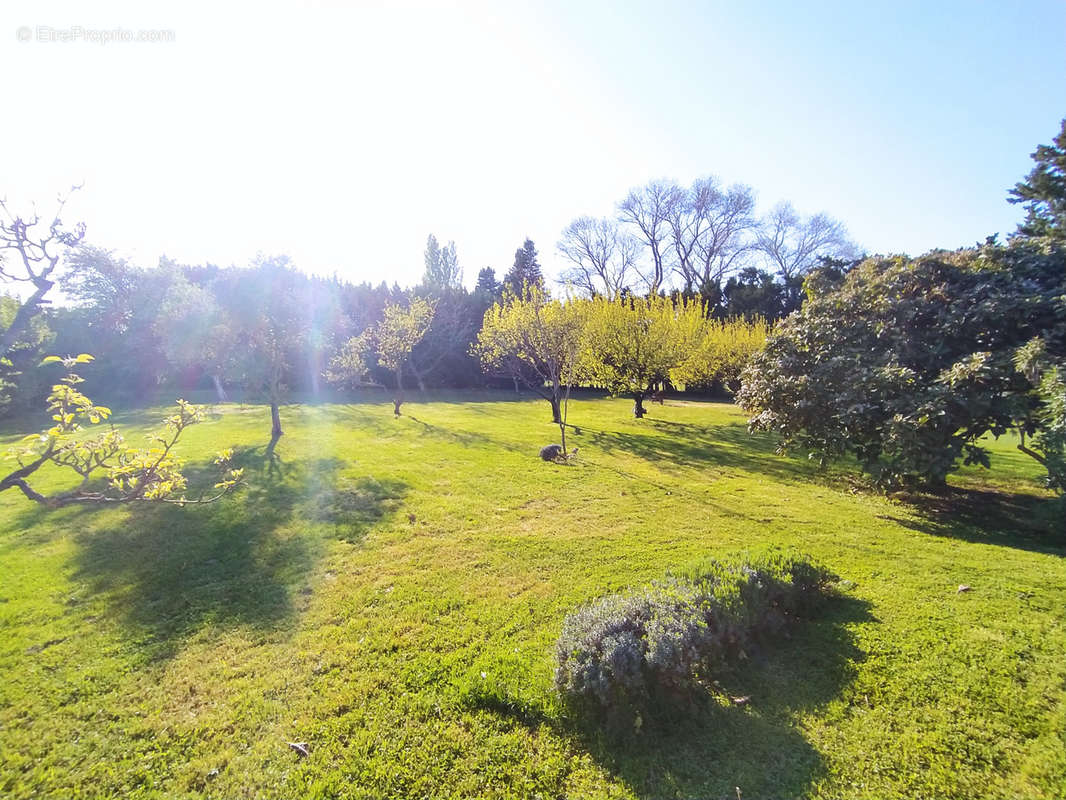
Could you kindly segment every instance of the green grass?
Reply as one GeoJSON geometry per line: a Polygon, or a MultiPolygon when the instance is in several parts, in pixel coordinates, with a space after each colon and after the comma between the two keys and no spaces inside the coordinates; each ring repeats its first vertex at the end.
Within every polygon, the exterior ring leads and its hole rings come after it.
{"type": "MultiPolygon", "coordinates": [[[[1005,439],[995,444],[994,472],[963,471],[953,496],[904,502],[865,491],[842,470],[821,474],[808,461],[775,456],[770,440],[748,437],[740,411],[725,404],[672,403],[635,422],[625,400],[584,399],[570,405],[579,457],[568,467],[539,462],[538,448],[558,438],[543,403],[486,395],[473,402],[409,403],[398,421],[385,403],[285,407],[286,432],[272,461],[263,455],[269,417],[263,407],[224,406],[182,442],[194,475],[216,449],[234,445],[249,468],[249,487],[211,507],[40,510],[10,491],[0,502],[0,797],[738,797],[911,798],[1066,797],[1066,565],[1061,514],[1038,487],[1035,470],[1005,439]],[[822,617],[720,676],[721,690],[669,724],[609,735],[568,715],[552,691],[552,649],[565,614],[579,603],[702,560],[769,543],[796,546],[853,583],[822,617]],[[729,696],[751,695],[750,705],[732,705],[729,696]],[[308,742],[306,759],[286,743],[308,742]]],[[[120,417],[120,425],[148,426],[156,410],[120,417]]]]}

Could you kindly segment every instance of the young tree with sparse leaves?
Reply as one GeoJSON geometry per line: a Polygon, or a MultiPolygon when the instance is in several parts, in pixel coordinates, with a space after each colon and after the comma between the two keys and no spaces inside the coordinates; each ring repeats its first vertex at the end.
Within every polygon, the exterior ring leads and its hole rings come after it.
{"type": "Polygon", "coordinates": [[[550,299],[541,287],[533,285],[522,296],[510,294],[487,311],[473,349],[486,371],[521,382],[550,403],[553,423],[560,424],[562,420],[560,406],[566,387],[579,377],[573,365],[580,351],[583,334],[583,305],[577,301],[564,302],[550,299]]]}
{"type": "Polygon", "coordinates": [[[434,315],[434,304],[422,298],[415,297],[406,306],[390,303],[385,306],[382,319],[375,327],[347,340],[333,358],[325,375],[330,384],[345,386],[358,386],[375,385],[365,380],[370,368],[370,355],[375,352],[379,365],[395,375],[394,413],[398,418],[404,398],[403,374],[414,347],[420,342],[432,323],[434,315]]]}
{"type": "Polygon", "coordinates": [[[186,496],[187,482],[173,449],[186,429],[202,420],[202,410],[179,399],[177,412],[165,419],[161,430],[149,434],[149,448],[131,448],[114,428],[93,437],[82,433],[86,425],[95,426],[111,417],[111,409],[95,404],[76,388],[83,381],[76,371],[78,367],[94,360],[88,354],[72,357],[49,356],[42,364],[61,363],[68,372],[53,388],[46,402],[54,425],[39,433],[27,436],[9,454],[20,466],[0,479],[0,492],[17,488],[29,499],[49,507],[59,507],[74,504],[102,504],[147,501],[177,503],[182,505],[214,502],[236,488],[241,482],[242,470],[229,468],[230,452],[221,452],[214,462],[222,472],[209,497],[205,491],[195,498],[186,496]],[[29,479],[46,464],[68,469],[82,479],[75,487],[46,496],[31,485],[29,479]]]}
{"type": "Polygon", "coordinates": [[[406,308],[399,305],[386,305],[383,318],[377,328],[375,337],[379,363],[385,368],[393,372],[396,380],[396,395],[394,399],[394,414],[400,417],[400,408],[404,400],[403,371],[411,355],[412,350],[422,339],[432,323],[434,315],[434,305],[429,301],[417,297],[412,299],[406,308]]]}

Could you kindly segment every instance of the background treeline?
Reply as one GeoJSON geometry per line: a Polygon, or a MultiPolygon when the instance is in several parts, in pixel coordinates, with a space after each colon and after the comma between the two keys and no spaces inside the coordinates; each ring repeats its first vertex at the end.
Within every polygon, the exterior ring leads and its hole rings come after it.
{"type": "MultiPolygon", "coordinates": [[[[534,243],[527,239],[516,251],[513,265],[500,278],[492,267],[480,270],[473,290],[465,288],[455,245],[428,237],[423,278],[417,287],[363,283],[303,274],[284,256],[257,256],[247,268],[182,264],[165,257],[151,268],[129,262],[106,249],[84,243],[81,230],[54,243],[65,250],[56,275],[65,303],[37,306],[28,326],[11,325],[24,302],[13,296],[0,296],[0,326],[21,331],[0,368],[0,414],[37,407],[48,390],[49,379],[35,368],[44,354],[92,351],[97,361],[85,375],[87,391],[103,400],[129,402],[153,397],[158,390],[212,388],[220,400],[235,396],[280,402],[284,393],[320,395],[328,362],[347,342],[380,324],[387,306],[408,306],[415,297],[432,303],[432,322],[403,365],[410,388],[517,387],[523,382],[486,371],[474,351],[486,312],[496,303],[532,287],[550,293],[534,243]]],[[[803,277],[818,264],[848,265],[856,252],[841,224],[821,213],[805,218],[783,203],[761,218],[755,215],[754,191],[742,184],[724,188],[711,176],[686,187],[662,179],[634,189],[618,203],[615,218],[578,217],[564,230],[556,248],[569,266],[558,278],[554,294],[619,299],[654,296],[668,297],[676,304],[697,299],[708,318],[775,321],[800,307],[803,277]]],[[[364,382],[394,387],[396,373],[371,354],[364,382]]],[[[687,388],[721,391],[720,380],[687,388]]]]}
{"type": "MultiPolygon", "coordinates": [[[[266,393],[274,379],[291,392],[317,394],[325,388],[322,373],[337,345],[380,322],[386,305],[406,303],[412,296],[431,295],[437,300],[433,328],[412,354],[410,374],[423,387],[467,387],[484,385],[486,379],[469,350],[485,311],[497,299],[500,289],[466,291],[459,285],[405,288],[394,285],[351,284],[336,277],[311,276],[298,271],[286,257],[257,257],[248,268],[186,265],[164,258],[156,268],[143,268],[96,247],[82,245],[70,253],[63,288],[69,305],[44,309],[8,356],[6,412],[39,405],[50,378],[35,368],[44,352],[92,352],[97,361],[85,371],[86,391],[110,400],[152,396],[160,388],[212,388],[220,399],[266,393]],[[265,370],[278,370],[279,376],[263,374],[265,370]]],[[[14,297],[0,299],[0,312],[12,317],[19,304],[14,297]]],[[[388,385],[391,375],[372,364],[373,379],[388,385]]]]}

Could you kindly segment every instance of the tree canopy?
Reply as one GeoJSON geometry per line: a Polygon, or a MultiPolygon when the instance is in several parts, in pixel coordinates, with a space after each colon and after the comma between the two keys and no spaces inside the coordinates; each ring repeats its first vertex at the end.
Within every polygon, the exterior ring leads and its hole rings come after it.
{"type": "Polygon", "coordinates": [[[808,299],[801,310],[782,321],[762,352],[755,355],[745,372],[738,402],[752,414],[751,428],[778,433],[783,448],[804,451],[825,461],[851,452],[878,483],[891,486],[918,484],[942,485],[959,460],[987,464],[988,457],[979,440],[986,434],[1001,435],[1013,427],[1032,434],[1032,417],[1043,412],[1032,382],[1014,366],[1018,349],[1037,338],[1060,358],[1066,349],[1066,279],[1059,260],[1020,243],[1006,248],[990,244],[975,250],[933,253],[919,258],[870,258],[844,276],[814,273],[807,283],[808,299]]]}
{"type": "Polygon", "coordinates": [[[1027,217],[1019,227],[1018,235],[1032,239],[1044,239],[1057,245],[1066,245],[1066,119],[1063,119],[1059,133],[1050,145],[1039,145],[1032,155],[1035,165],[1024,181],[1016,184],[1009,194],[1009,202],[1025,205],[1027,217]]]}
{"type": "Polygon", "coordinates": [[[514,294],[521,295],[526,287],[544,288],[545,283],[536,248],[532,240],[527,238],[521,247],[516,251],[513,265],[502,281],[504,288],[514,294]]]}
{"type": "Polygon", "coordinates": [[[551,404],[553,422],[561,422],[560,404],[565,387],[580,377],[575,367],[583,347],[584,329],[583,309],[573,302],[566,303],[549,298],[542,288],[534,284],[528,285],[525,297],[511,294],[487,310],[474,349],[486,370],[523,383],[551,404]]]}

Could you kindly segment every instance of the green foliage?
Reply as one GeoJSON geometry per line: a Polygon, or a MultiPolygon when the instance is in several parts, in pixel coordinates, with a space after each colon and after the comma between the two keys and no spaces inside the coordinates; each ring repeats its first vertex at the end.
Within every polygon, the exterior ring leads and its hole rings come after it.
{"type": "MultiPolygon", "coordinates": [[[[54,339],[54,334],[43,315],[35,315],[24,325],[7,354],[0,357],[0,413],[7,411],[15,393],[22,387],[21,395],[23,400],[35,393],[38,382],[34,380],[33,374],[27,375],[27,370],[40,360],[40,352],[42,347],[54,339]]],[[[11,327],[18,313],[21,303],[19,298],[4,294],[0,296],[0,330],[6,330],[11,327]]]]}
{"type": "Polygon", "coordinates": [[[163,297],[154,326],[168,361],[175,366],[183,367],[198,366],[215,376],[223,375],[233,370],[238,362],[237,331],[211,290],[193,283],[180,275],[175,277],[163,297]]]}
{"type": "Polygon", "coordinates": [[[566,302],[552,299],[535,283],[520,294],[509,294],[486,311],[474,350],[486,371],[521,381],[553,404],[553,411],[557,411],[563,388],[582,379],[579,364],[585,327],[584,304],[573,300],[566,302]]]}
{"type": "Polygon", "coordinates": [[[396,372],[400,371],[409,358],[414,347],[420,342],[432,323],[434,312],[434,305],[425,299],[414,297],[406,307],[392,303],[385,307],[382,321],[376,330],[375,338],[379,361],[383,367],[396,372]]]}
{"type": "Polygon", "coordinates": [[[616,394],[644,394],[657,382],[675,378],[682,383],[685,376],[695,374],[697,369],[691,355],[700,342],[706,323],[702,305],[697,302],[682,301],[678,306],[665,298],[654,296],[647,299],[617,300],[599,297],[586,300],[585,369],[593,382],[604,386],[616,394]],[[689,365],[681,369],[688,359],[689,365]]]}
{"type": "Polygon", "coordinates": [[[551,300],[542,290],[531,286],[522,296],[510,295],[487,311],[474,350],[487,372],[520,380],[550,401],[556,411],[564,387],[583,382],[604,386],[614,393],[643,397],[656,383],[668,380],[676,384],[735,383],[744,364],[764,342],[769,328],[762,319],[721,321],[707,318],[701,302],[655,297],[649,299],[571,298],[565,301],[551,300]]]}
{"type": "Polygon", "coordinates": [[[489,304],[498,300],[502,291],[502,286],[496,278],[494,269],[490,267],[485,267],[479,271],[474,293],[480,297],[489,304]]]}
{"type": "Polygon", "coordinates": [[[53,348],[61,352],[78,352],[90,340],[97,359],[91,374],[86,375],[86,389],[89,394],[116,403],[126,404],[157,389],[161,381],[169,372],[165,344],[160,337],[164,330],[158,325],[160,310],[175,276],[174,265],[163,261],[158,269],[144,269],[104,249],[83,245],[71,253],[69,260],[71,269],[64,282],[64,290],[76,305],[69,309],[55,309],[49,313],[50,323],[57,333],[53,348]]]}
{"type": "MultiPolygon", "coordinates": [[[[606,386],[614,394],[629,394],[641,399],[655,384],[666,381],[687,387],[706,386],[718,382],[734,388],[742,369],[753,354],[761,348],[769,332],[768,324],[759,318],[748,321],[737,319],[723,321],[708,318],[703,302],[682,298],[612,299],[597,297],[582,303],[586,320],[582,365],[591,382],[606,386]]],[[[638,402],[635,413],[642,416],[643,406],[638,402]]]]}
{"type": "Polygon", "coordinates": [[[369,358],[373,350],[373,341],[372,332],[368,330],[357,336],[349,339],[343,344],[336,355],[331,358],[328,368],[325,373],[326,380],[335,386],[345,386],[351,388],[367,385],[366,376],[370,369],[369,358]]]}
{"type": "Polygon", "coordinates": [[[524,242],[522,247],[516,250],[513,266],[504,277],[502,283],[504,290],[512,294],[521,296],[525,291],[536,288],[544,291],[545,284],[535,245],[528,237],[524,242]]]}
{"type": "Polygon", "coordinates": [[[702,329],[695,337],[695,342],[682,362],[671,374],[671,379],[690,388],[696,386],[708,386],[719,383],[734,391],[738,387],[741,373],[753,355],[762,349],[770,332],[770,326],[763,318],[755,317],[749,321],[743,319],[719,320],[710,318],[700,324],[702,329]]]}
{"type": "Polygon", "coordinates": [[[301,301],[301,278],[286,256],[268,257],[258,256],[255,269],[234,274],[234,286],[220,288],[229,290],[227,308],[235,333],[242,345],[238,350],[237,370],[245,386],[253,393],[264,397],[275,407],[281,402],[287,391],[285,379],[294,360],[307,346],[311,322],[301,301]]]}
{"type": "MultiPolygon", "coordinates": [[[[1049,354],[1047,339],[1035,338],[1016,351],[1014,362],[1017,369],[1027,377],[1033,387],[1032,393],[1036,401],[1031,417],[1023,421],[1019,426],[1023,438],[1019,448],[1031,455],[1048,470],[1048,487],[1066,493],[1066,360],[1060,359],[1057,364],[1049,354]],[[1035,451],[1028,450],[1024,437],[1027,433],[1033,436],[1031,443],[1035,451]]],[[[1063,299],[1066,308],[1066,295],[1063,299]]]]}
{"type": "Polygon", "coordinates": [[[631,592],[612,595],[590,603],[567,616],[556,647],[555,688],[568,699],[588,701],[605,710],[646,708],[649,702],[674,693],[691,693],[703,687],[728,660],[735,659],[765,635],[779,632],[788,621],[809,615],[820,605],[830,582],[836,577],[806,559],[773,549],[767,553],[724,562],[712,561],[631,592]]]}
{"type": "MultiPolygon", "coordinates": [[[[203,420],[203,410],[179,399],[177,412],[165,418],[161,430],[148,434],[149,447],[131,448],[114,428],[95,436],[81,435],[85,425],[94,426],[112,417],[110,408],[96,405],[76,388],[83,380],[75,371],[78,366],[92,362],[93,356],[81,354],[70,357],[47,356],[41,364],[60,363],[69,371],[52,389],[46,404],[54,425],[39,433],[25,436],[20,445],[9,452],[7,458],[17,461],[18,467],[0,481],[0,491],[18,487],[29,499],[54,507],[75,503],[151,501],[191,502],[183,493],[188,484],[173,450],[185,429],[203,420]],[[48,497],[31,488],[26,479],[48,463],[74,471],[82,480],[75,488],[48,497]],[[100,475],[106,479],[106,488],[98,488],[91,482],[100,475]]],[[[230,453],[220,453],[214,462],[224,473],[214,487],[219,493],[207,499],[202,495],[193,502],[209,502],[218,499],[236,487],[241,482],[242,470],[228,468],[230,453]]]]}
{"type": "Polygon", "coordinates": [[[434,235],[430,234],[427,240],[427,246],[424,254],[425,270],[423,277],[423,284],[433,295],[460,289],[462,285],[462,271],[459,266],[454,241],[442,248],[434,235]]]}
{"type": "Polygon", "coordinates": [[[800,311],[782,322],[746,370],[738,400],[751,414],[751,429],[776,432],[783,448],[803,451],[823,462],[852,452],[876,482],[889,486],[917,483],[940,485],[959,462],[987,464],[988,454],[979,441],[987,432],[997,436],[1041,418],[1042,399],[1014,365],[1015,350],[1035,336],[1045,338],[1058,359],[1066,349],[1066,275],[1059,257],[1016,243],[1007,249],[990,244],[978,250],[933,253],[913,261],[902,257],[869,259],[844,276],[816,272],[807,283],[808,300],[800,311]]]}
{"type": "Polygon", "coordinates": [[[1066,119],[1063,119],[1059,133],[1054,139],[1052,145],[1039,145],[1032,155],[1035,165],[1024,181],[1018,183],[1010,192],[1009,202],[1024,204],[1027,214],[1026,220],[1019,226],[1019,235],[1023,237],[1039,238],[1060,246],[1066,245],[1066,119]]]}

